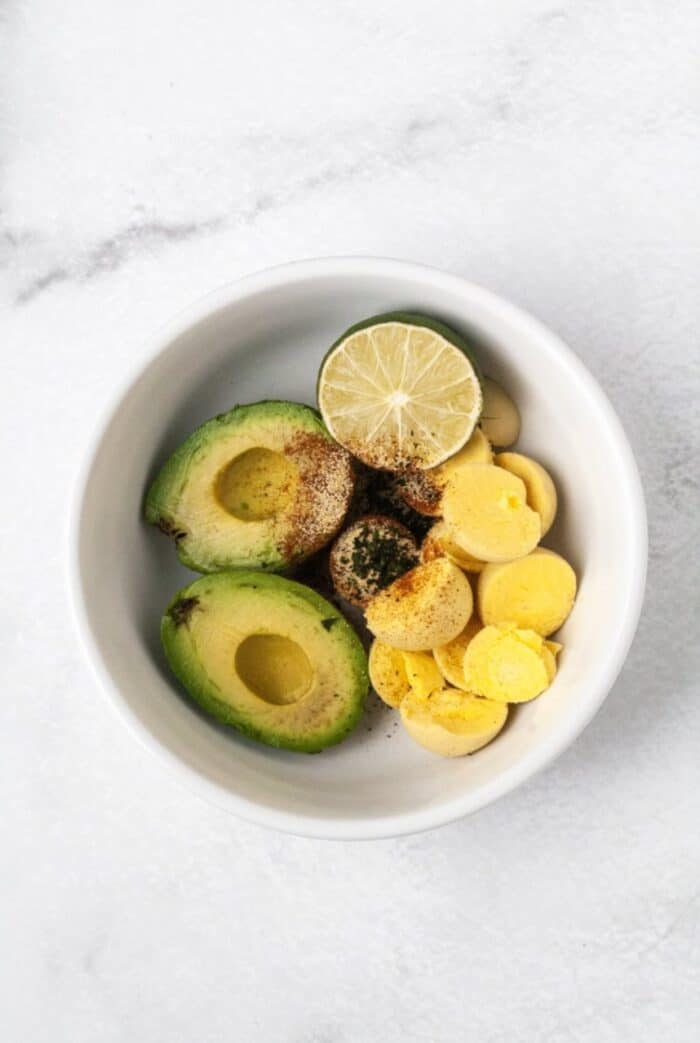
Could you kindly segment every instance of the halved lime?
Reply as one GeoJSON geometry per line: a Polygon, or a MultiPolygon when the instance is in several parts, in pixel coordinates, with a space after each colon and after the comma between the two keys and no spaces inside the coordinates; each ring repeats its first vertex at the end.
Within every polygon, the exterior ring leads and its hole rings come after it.
{"type": "Polygon", "coordinates": [[[482,406],[480,377],[466,341],[448,327],[432,319],[412,313],[392,313],[371,318],[350,328],[330,350],[321,365],[318,383],[319,408],[330,433],[342,445],[370,467],[392,471],[433,468],[460,450],[470,437],[479,418],[482,406]]]}

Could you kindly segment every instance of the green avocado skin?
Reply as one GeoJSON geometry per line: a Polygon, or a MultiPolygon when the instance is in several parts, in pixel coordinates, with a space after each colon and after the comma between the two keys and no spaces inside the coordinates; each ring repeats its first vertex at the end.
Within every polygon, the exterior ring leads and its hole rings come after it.
{"type": "Polygon", "coordinates": [[[344,332],[331,346],[326,353],[319,369],[319,377],[317,381],[317,401],[321,374],[326,360],[337,347],[350,336],[368,327],[391,322],[395,322],[427,328],[432,330],[457,347],[469,358],[480,384],[483,388],[483,377],[476,358],[475,346],[463,336],[448,325],[437,319],[417,312],[407,311],[394,311],[373,316],[355,323],[344,332]]]}
{"type": "Polygon", "coordinates": [[[317,753],[342,741],[356,726],[362,714],[369,687],[366,653],[355,631],[335,607],[309,587],[281,576],[253,571],[228,571],[200,577],[176,595],[163,616],[160,629],[162,646],[169,666],[188,694],[206,713],[221,723],[234,728],[251,739],[269,746],[307,754],[317,753]],[[339,704],[338,715],[329,723],[315,728],[312,723],[296,734],[283,734],[270,725],[261,725],[250,712],[245,712],[222,698],[220,690],[207,675],[202,663],[198,660],[188,636],[187,620],[189,612],[196,611],[201,599],[215,599],[218,591],[226,592],[226,597],[239,592],[245,609],[246,592],[267,591],[282,611],[290,602],[317,620],[319,629],[325,634],[328,653],[337,664],[340,676],[350,679],[350,693],[339,704]]]}
{"type": "Polygon", "coordinates": [[[277,400],[264,400],[255,403],[234,406],[231,410],[211,418],[195,429],[171,455],[162,467],[146,493],[144,508],[144,516],[147,522],[156,526],[174,539],[177,555],[182,564],[196,572],[209,573],[222,569],[253,567],[271,571],[280,571],[289,565],[276,548],[262,548],[259,558],[254,563],[248,559],[237,561],[234,555],[225,561],[209,559],[198,550],[196,535],[185,532],[179,522],[177,507],[181,492],[187,482],[191,470],[206,453],[208,447],[221,437],[244,427],[262,422],[274,422],[277,418],[285,420],[293,419],[304,430],[319,434],[330,440],[330,436],[317,409],[301,403],[277,400]]]}

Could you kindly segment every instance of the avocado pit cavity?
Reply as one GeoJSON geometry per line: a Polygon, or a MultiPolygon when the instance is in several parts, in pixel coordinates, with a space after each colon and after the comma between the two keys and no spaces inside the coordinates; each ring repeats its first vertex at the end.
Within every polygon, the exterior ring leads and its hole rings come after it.
{"type": "Polygon", "coordinates": [[[217,476],[215,483],[215,495],[226,511],[242,521],[258,521],[271,518],[293,499],[299,480],[299,473],[295,463],[282,453],[261,447],[256,447],[241,453],[224,466],[217,476]]]}
{"type": "Polygon", "coordinates": [[[306,653],[298,643],[284,636],[275,634],[253,634],[246,638],[238,647],[235,658],[235,669],[242,682],[258,697],[272,704],[283,705],[295,703],[308,693],[314,681],[314,670],[306,653]]]}

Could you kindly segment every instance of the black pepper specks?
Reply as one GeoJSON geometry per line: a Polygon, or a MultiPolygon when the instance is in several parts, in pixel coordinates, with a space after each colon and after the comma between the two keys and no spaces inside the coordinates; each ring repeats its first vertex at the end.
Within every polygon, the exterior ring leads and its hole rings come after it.
{"type": "Polygon", "coordinates": [[[168,614],[176,627],[189,624],[189,621],[193,612],[199,605],[199,598],[195,597],[188,597],[177,601],[168,609],[168,614]]]}

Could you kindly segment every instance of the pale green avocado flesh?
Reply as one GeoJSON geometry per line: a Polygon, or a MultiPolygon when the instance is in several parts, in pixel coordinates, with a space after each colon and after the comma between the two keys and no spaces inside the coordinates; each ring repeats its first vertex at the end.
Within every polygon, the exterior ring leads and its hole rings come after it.
{"type": "Polygon", "coordinates": [[[354,481],[351,457],[330,436],[316,410],[295,402],[267,401],[237,407],[202,424],[168,459],[148,491],[145,506],[145,518],[174,539],[179,558],[185,565],[204,573],[233,568],[255,568],[278,572],[311,555],[331,539],[342,523],[350,501],[354,481]]]}
{"type": "Polygon", "coordinates": [[[169,666],[193,700],[213,718],[266,745],[307,753],[316,753],[343,740],[359,721],[369,686],[365,651],[355,631],[333,605],[305,585],[279,576],[249,571],[228,571],[201,577],[178,593],[161,620],[161,639],[169,666]]]}

